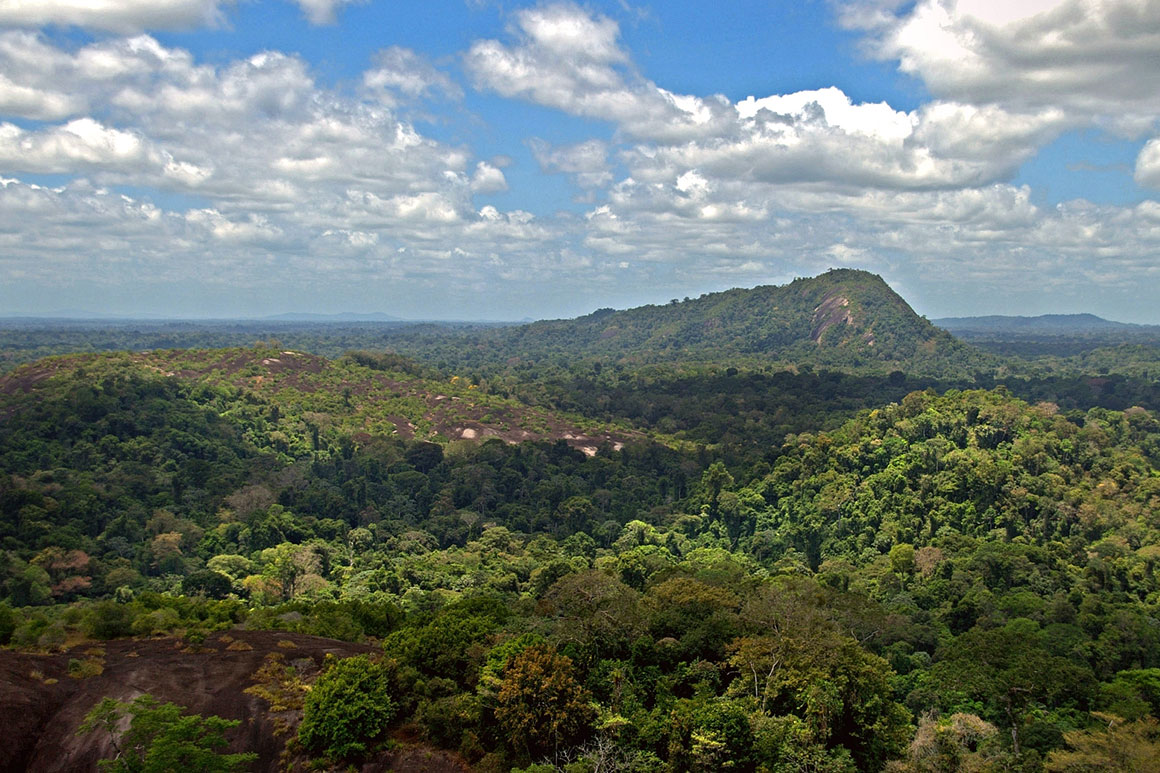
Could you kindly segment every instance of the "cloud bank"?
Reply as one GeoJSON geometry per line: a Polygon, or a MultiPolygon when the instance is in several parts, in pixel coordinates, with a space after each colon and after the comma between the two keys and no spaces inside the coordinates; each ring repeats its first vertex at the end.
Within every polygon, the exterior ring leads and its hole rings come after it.
{"type": "MultiPolygon", "coordinates": [[[[1150,199],[1119,207],[1079,201],[1048,207],[1029,188],[1010,183],[1020,167],[1065,130],[1095,127],[1144,142],[1133,173],[1138,186],[1160,189],[1160,68],[1160,3],[1138,0],[1010,4],[924,0],[911,6],[871,2],[842,6],[841,23],[864,34],[867,50],[923,82],[932,97],[911,111],[854,99],[836,87],[741,99],[671,92],[641,73],[613,18],[567,3],[514,10],[506,34],[472,42],[456,62],[437,65],[421,53],[398,45],[381,49],[354,83],[326,84],[298,54],[270,51],[209,64],[140,30],[221,23],[229,5],[205,0],[87,4],[51,1],[0,8],[0,126],[0,261],[10,304],[34,287],[210,286],[241,300],[261,287],[271,305],[306,286],[336,297],[344,288],[382,309],[427,316],[458,308],[470,315],[557,316],[664,295],[787,279],[842,264],[868,268],[955,309],[965,308],[969,295],[1005,298],[1032,312],[1046,287],[1061,297],[1107,298],[1160,286],[1160,205],[1150,199]],[[590,139],[556,144],[530,132],[513,140],[528,149],[540,174],[568,176],[582,212],[533,212],[498,204],[513,189],[504,158],[482,156],[466,141],[439,139],[412,116],[418,111],[461,109],[472,92],[534,105],[608,128],[590,139]],[[68,45],[42,31],[47,24],[102,29],[86,43],[68,45]]],[[[312,23],[331,23],[344,3],[301,0],[312,23]]]]}

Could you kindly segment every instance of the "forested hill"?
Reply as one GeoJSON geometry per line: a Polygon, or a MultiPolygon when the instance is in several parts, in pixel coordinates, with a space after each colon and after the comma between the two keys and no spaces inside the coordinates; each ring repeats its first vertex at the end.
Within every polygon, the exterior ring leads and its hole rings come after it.
{"type": "Polygon", "coordinates": [[[916,314],[878,275],[843,268],[783,285],[731,290],[690,299],[620,311],[602,309],[576,319],[538,322],[523,326],[482,331],[399,332],[389,344],[398,351],[451,364],[478,366],[515,361],[538,361],[568,358],[598,358],[633,363],[724,360],[829,368],[862,373],[886,373],[898,369],[913,375],[968,376],[995,363],[986,355],[962,343],[916,314]]]}
{"type": "Polygon", "coordinates": [[[155,394],[194,396],[200,408],[212,407],[213,419],[228,417],[248,426],[248,438],[260,448],[293,457],[334,444],[362,443],[368,438],[388,436],[445,443],[453,440],[498,438],[507,442],[559,440],[592,456],[602,444],[616,445],[641,434],[629,429],[531,406],[487,391],[457,375],[441,379],[422,365],[391,354],[355,352],[334,360],[304,353],[261,345],[249,348],[82,354],[47,358],[0,376],[0,429],[13,433],[26,423],[46,421],[59,427],[71,444],[90,437],[99,421],[113,414],[129,433],[142,429],[120,412],[145,410],[135,404],[155,394]],[[77,405],[85,406],[78,416],[53,413],[59,410],[74,411],[77,405]]]}

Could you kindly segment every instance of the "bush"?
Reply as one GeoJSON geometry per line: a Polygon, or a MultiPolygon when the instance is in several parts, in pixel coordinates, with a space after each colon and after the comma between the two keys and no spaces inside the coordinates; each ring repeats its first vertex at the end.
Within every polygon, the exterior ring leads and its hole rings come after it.
{"type": "Polygon", "coordinates": [[[131,626],[134,634],[143,635],[151,635],[168,633],[182,625],[181,617],[175,609],[164,607],[135,618],[131,626]]]}
{"type": "Polygon", "coordinates": [[[83,679],[94,676],[97,676],[103,673],[103,661],[97,658],[88,658],[81,660],[74,658],[69,658],[67,669],[69,676],[75,679],[83,679]]]}
{"type": "Polygon", "coordinates": [[[461,746],[467,732],[478,728],[481,711],[478,696],[461,694],[440,698],[420,704],[416,712],[415,719],[423,728],[428,739],[438,746],[453,749],[461,746]]]}
{"type": "Polygon", "coordinates": [[[233,590],[233,586],[229,577],[216,571],[202,570],[189,575],[183,579],[182,586],[183,593],[190,596],[200,595],[213,599],[225,599],[233,590]]]}
{"type": "Polygon", "coordinates": [[[308,751],[335,759],[342,759],[363,754],[368,745],[382,734],[394,713],[395,707],[390,697],[387,670],[364,655],[345,659],[328,659],[328,665],[306,697],[303,720],[299,728],[299,740],[308,751]]]}
{"type": "Polygon", "coordinates": [[[4,603],[0,603],[0,646],[8,644],[11,639],[16,627],[16,618],[11,607],[4,603]]]}
{"type": "Polygon", "coordinates": [[[134,611],[127,605],[111,601],[103,601],[96,604],[91,608],[86,616],[84,625],[87,634],[93,638],[106,640],[130,636],[133,632],[134,611]]]}

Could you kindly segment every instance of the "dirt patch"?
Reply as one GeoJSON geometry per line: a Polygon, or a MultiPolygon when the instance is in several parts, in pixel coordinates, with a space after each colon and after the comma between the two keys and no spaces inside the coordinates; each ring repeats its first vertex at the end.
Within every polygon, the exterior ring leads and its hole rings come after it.
{"type": "Polygon", "coordinates": [[[402,438],[406,440],[414,439],[416,433],[414,425],[404,417],[394,415],[390,415],[385,418],[394,425],[396,433],[402,438]]]}
{"type": "Polygon", "coordinates": [[[360,773],[376,773],[380,771],[392,773],[470,773],[471,769],[461,757],[448,751],[434,749],[421,745],[409,745],[391,752],[381,763],[373,763],[364,767],[360,773]]]}
{"type": "Polygon", "coordinates": [[[76,364],[72,359],[53,358],[46,360],[41,360],[19,368],[6,375],[0,377],[0,395],[11,395],[19,393],[27,393],[33,390],[37,385],[64,370],[73,370],[76,364]]]}

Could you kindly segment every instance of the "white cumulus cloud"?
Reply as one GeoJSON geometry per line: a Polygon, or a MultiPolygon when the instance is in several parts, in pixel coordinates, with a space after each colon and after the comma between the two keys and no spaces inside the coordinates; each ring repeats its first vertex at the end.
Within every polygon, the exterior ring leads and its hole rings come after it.
{"type": "Polygon", "coordinates": [[[1137,158],[1135,170],[1135,181],[1142,186],[1160,189],[1160,138],[1153,138],[1143,147],[1137,158]]]}
{"type": "Polygon", "coordinates": [[[502,170],[486,162],[477,163],[470,185],[471,190],[475,192],[492,193],[508,190],[507,182],[502,170]]]}
{"type": "Polygon", "coordinates": [[[76,26],[123,33],[152,29],[177,29],[219,24],[223,19],[222,6],[231,4],[229,0],[125,0],[4,0],[0,5],[0,25],[37,28],[49,25],[76,26]]]}
{"type": "Polygon", "coordinates": [[[82,118],[42,131],[27,131],[9,123],[0,123],[0,163],[13,170],[47,173],[68,173],[83,168],[133,169],[156,163],[157,155],[140,136],[134,133],[107,127],[90,118],[82,118]]]}
{"type": "Polygon", "coordinates": [[[605,142],[598,140],[591,140],[564,146],[553,147],[542,139],[534,138],[529,141],[529,147],[542,170],[549,173],[558,172],[572,175],[579,187],[586,189],[601,187],[612,181],[613,177],[608,161],[608,147],[605,142]]]}
{"type": "Polygon", "coordinates": [[[1020,109],[1050,107],[1064,109],[1078,122],[1096,122],[1131,134],[1148,128],[1160,112],[1160,68],[1156,64],[1156,52],[1160,50],[1160,4],[1152,0],[1044,0],[1020,3],[991,0],[922,0],[897,12],[878,9],[869,14],[863,4],[847,10],[846,21],[871,33],[871,48],[880,58],[897,60],[902,71],[920,78],[937,97],[978,104],[997,103],[1020,109]]]}
{"type": "MultiPolygon", "coordinates": [[[[911,112],[899,111],[884,103],[855,103],[837,87],[748,98],[733,105],[722,97],[676,94],[638,76],[618,42],[619,30],[614,22],[573,5],[553,5],[516,13],[513,45],[494,40],[476,42],[466,56],[466,65],[479,85],[509,97],[520,98],[580,116],[613,122],[624,138],[639,143],[629,154],[632,177],[651,182],[670,180],[690,169],[718,178],[794,184],[899,188],[932,188],[987,184],[1004,178],[1068,125],[1064,111],[1044,106],[1016,110],[939,100],[911,112]],[[582,38],[593,41],[589,48],[576,43],[582,38]]],[[[590,175],[576,180],[588,188],[609,183],[607,171],[580,169],[577,164],[591,164],[594,145],[579,143],[571,151],[572,159],[533,143],[533,151],[542,168],[590,175]]]]}
{"type": "Polygon", "coordinates": [[[629,65],[628,55],[618,46],[619,28],[613,20],[603,16],[593,16],[572,4],[558,4],[523,10],[515,14],[517,43],[510,46],[496,40],[477,41],[465,55],[465,66],[478,85],[508,97],[520,98],[582,116],[615,122],[625,132],[643,138],[664,137],[674,140],[711,134],[716,121],[726,116],[732,109],[722,97],[703,99],[673,94],[640,77],[629,65]]]}
{"type": "Polygon", "coordinates": [[[399,101],[399,96],[409,99],[440,93],[454,99],[462,98],[462,91],[446,73],[440,70],[426,58],[412,50],[397,46],[392,46],[376,54],[374,67],[363,74],[362,79],[364,88],[384,102],[392,105],[399,101]]]}

